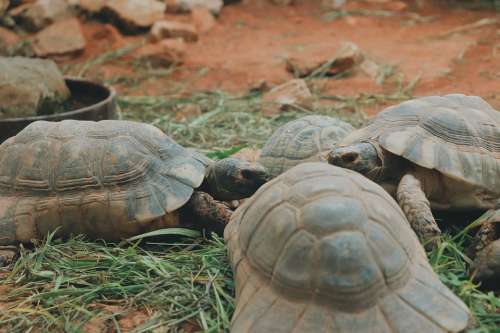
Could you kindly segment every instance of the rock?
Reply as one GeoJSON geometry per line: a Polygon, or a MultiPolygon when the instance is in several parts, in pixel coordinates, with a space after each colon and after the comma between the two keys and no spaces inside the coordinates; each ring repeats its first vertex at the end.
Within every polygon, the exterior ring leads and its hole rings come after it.
{"type": "Polygon", "coordinates": [[[98,44],[105,45],[113,46],[114,47],[118,45],[118,47],[124,44],[124,38],[116,27],[111,24],[105,24],[100,27],[100,29],[95,31],[91,34],[91,39],[98,44]]]}
{"type": "Polygon", "coordinates": [[[184,40],[180,39],[169,39],[163,40],[157,43],[145,45],[134,52],[134,58],[139,59],[137,60],[148,62],[153,67],[168,67],[174,64],[181,64],[184,60],[186,52],[186,46],[184,40]]]}
{"type": "Polygon", "coordinates": [[[362,72],[367,75],[373,79],[376,79],[378,75],[380,70],[380,66],[377,63],[370,59],[365,59],[360,65],[359,67],[362,72]]]}
{"type": "Polygon", "coordinates": [[[248,91],[250,92],[248,93],[263,93],[268,91],[271,89],[267,81],[262,79],[261,79],[254,82],[250,83],[248,91]]]}
{"type": "Polygon", "coordinates": [[[225,3],[221,0],[166,0],[167,8],[167,12],[174,13],[182,13],[191,12],[193,8],[200,7],[204,7],[208,9],[213,15],[218,16],[225,3]]]}
{"type": "Polygon", "coordinates": [[[0,0],[0,17],[3,16],[9,6],[10,2],[9,0],[0,0]]]}
{"type": "Polygon", "coordinates": [[[35,35],[32,43],[35,54],[40,57],[53,57],[71,55],[77,54],[84,50],[86,45],[86,41],[81,29],[80,22],[75,18],[57,22],[44,29],[35,35]]]}
{"type": "Polygon", "coordinates": [[[205,7],[196,7],[191,10],[191,14],[192,20],[198,32],[198,33],[202,34],[208,32],[217,23],[212,13],[205,7]]]}
{"type": "Polygon", "coordinates": [[[150,31],[150,36],[152,41],[157,41],[168,38],[181,38],[189,42],[193,42],[198,40],[198,36],[197,31],[194,25],[187,23],[171,21],[162,20],[162,21],[155,22],[150,31]]]}
{"type": "Polygon", "coordinates": [[[289,5],[293,4],[294,0],[270,0],[271,2],[272,3],[278,5],[289,5]]]}
{"type": "Polygon", "coordinates": [[[166,7],[165,3],[155,0],[108,0],[102,9],[104,15],[111,17],[123,31],[133,33],[147,29],[152,26],[155,22],[164,18],[164,14],[166,7]]]}
{"type": "Polygon", "coordinates": [[[321,4],[322,6],[325,10],[334,9],[340,9],[346,2],[346,0],[322,0],[321,4]]]}
{"type": "Polygon", "coordinates": [[[0,56],[5,56],[10,54],[10,48],[14,46],[16,44],[20,42],[20,38],[18,35],[11,31],[5,28],[1,27],[0,28],[0,56]]]}
{"type": "Polygon", "coordinates": [[[318,69],[323,65],[329,61],[327,60],[316,60],[308,58],[290,57],[286,59],[286,69],[296,77],[301,78],[307,77],[307,76],[311,75],[314,71],[318,69]]]}
{"type": "Polygon", "coordinates": [[[408,4],[404,2],[400,1],[393,1],[388,3],[384,6],[386,10],[400,12],[404,11],[408,9],[408,4]]]}
{"type": "Polygon", "coordinates": [[[107,1],[105,0],[78,0],[76,6],[85,11],[91,13],[96,14],[100,12],[103,8],[107,1]]]}
{"type": "Polygon", "coordinates": [[[363,61],[364,57],[360,49],[356,44],[349,42],[344,42],[340,47],[334,57],[329,59],[315,59],[291,57],[287,59],[286,64],[287,70],[296,76],[302,78],[311,75],[316,75],[333,76],[349,70],[358,65],[363,61]]]}
{"type": "Polygon", "coordinates": [[[38,31],[51,24],[59,20],[71,17],[72,13],[66,0],[38,0],[34,2],[24,4],[11,10],[9,14],[14,17],[17,23],[22,26],[27,30],[32,31],[38,31]]]}
{"type": "Polygon", "coordinates": [[[18,57],[6,58],[8,57],[0,57],[0,93],[0,118],[6,118],[25,117],[52,113],[60,109],[62,105],[70,96],[70,92],[67,87],[62,75],[54,62],[50,60],[35,59],[18,57]]]}
{"type": "Polygon", "coordinates": [[[264,95],[262,100],[264,104],[262,111],[264,115],[271,115],[276,114],[293,106],[296,106],[309,109],[312,108],[312,104],[313,100],[312,95],[305,81],[301,79],[294,79],[272,89],[264,95]]]}
{"type": "Polygon", "coordinates": [[[337,67],[339,72],[341,72],[360,64],[363,60],[364,56],[359,47],[355,43],[349,42],[345,42],[341,44],[341,45],[335,56],[335,67],[337,67]]]}

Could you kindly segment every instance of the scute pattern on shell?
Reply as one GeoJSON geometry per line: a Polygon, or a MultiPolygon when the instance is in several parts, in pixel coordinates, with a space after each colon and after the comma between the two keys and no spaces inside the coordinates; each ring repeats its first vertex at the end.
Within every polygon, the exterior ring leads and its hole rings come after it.
{"type": "Polygon", "coordinates": [[[373,118],[368,126],[352,133],[342,140],[341,145],[346,145],[357,142],[370,140],[378,141],[383,148],[420,166],[430,169],[435,169],[447,176],[456,179],[485,188],[494,193],[500,193],[500,112],[496,111],[480,97],[457,94],[442,96],[431,96],[408,101],[386,109],[373,118]]]}
{"type": "Polygon", "coordinates": [[[236,279],[237,308],[233,318],[232,332],[327,332],[458,332],[466,326],[469,316],[466,306],[441,283],[428,263],[424,252],[403,213],[393,199],[379,186],[355,172],[321,163],[304,163],[293,168],[263,186],[235,212],[225,232],[231,262],[236,279]]]}
{"type": "Polygon", "coordinates": [[[107,120],[98,122],[66,120],[61,122],[34,122],[18,134],[0,145],[0,227],[12,225],[23,226],[35,225],[40,233],[62,226],[63,232],[68,231],[88,230],[87,234],[92,231],[104,238],[120,238],[119,231],[129,229],[138,224],[145,223],[176,210],[188,201],[196,187],[200,186],[204,178],[205,164],[192,156],[192,154],[153,126],[135,122],[107,120]]]}
{"type": "Polygon", "coordinates": [[[303,117],[290,122],[278,128],[263,146],[259,162],[266,167],[271,176],[274,177],[294,166],[302,162],[320,161],[321,157],[317,154],[331,148],[354,129],[350,124],[338,119],[326,116],[311,115],[303,117]]]}

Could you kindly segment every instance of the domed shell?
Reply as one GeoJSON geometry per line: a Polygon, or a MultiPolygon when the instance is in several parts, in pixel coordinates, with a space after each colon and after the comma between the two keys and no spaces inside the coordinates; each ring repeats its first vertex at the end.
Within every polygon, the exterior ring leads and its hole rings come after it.
{"type": "Polygon", "coordinates": [[[489,104],[479,97],[456,94],[452,94],[444,96],[433,96],[414,99],[386,109],[373,118],[368,126],[352,133],[342,140],[340,146],[368,140],[378,141],[383,148],[422,167],[437,170],[446,176],[485,188],[494,193],[500,193],[500,113],[492,108],[489,104]]]}
{"type": "Polygon", "coordinates": [[[102,228],[101,237],[117,238],[113,222],[125,228],[133,222],[140,223],[147,222],[176,210],[187,202],[195,189],[203,182],[205,171],[205,161],[201,161],[154,126],[135,122],[106,120],[98,122],[66,120],[61,122],[36,121],[0,146],[0,196],[4,202],[18,202],[13,206],[0,205],[0,220],[17,219],[15,225],[20,224],[21,217],[34,218],[39,230],[53,230],[55,226],[63,226],[70,230],[81,228],[80,224],[90,223],[89,230],[102,228]],[[113,223],[101,223],[110,219],[113,223]]]}
{"type": "Polygon", "coordinates": [[[433,332],[458,332],[467,325],[469,313],[465,305],[442,284],[429,266],[424,252],[403,213],[393,199],[380,187],[357,173],[322,163],[304,163],[293,168],[265,185],[237,210],[226,230],[225,237],[228,242],[230,258],[236,278],[237,307],[233,320],[232,332],[433,332]]]}
{"type": "Polygon", "coordinates": [[[338,119],[326,116],[313,115],[300,118],[290,122],[278,128],[263,146],[259,162],[266,167],[271,176],[275,177],[290,168],[300,163],[305,162],[320,161],[321,157],[320,153],[330,149],[354,129],[350,124],[338,119]]]}

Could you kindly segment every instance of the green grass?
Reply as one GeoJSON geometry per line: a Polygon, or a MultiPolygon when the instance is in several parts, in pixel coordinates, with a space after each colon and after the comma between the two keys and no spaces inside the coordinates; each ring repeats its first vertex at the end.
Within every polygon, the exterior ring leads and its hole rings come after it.
{"type": "MultiPolygon", "coordinates": [[[[131,308],[148,309],[149,318],[133,331],[144,332],[182,331],[183,323],[190,322],[192,326],[206,332],[216,332],[227,331],[234,307],[234,285],[223,241],[215,236],[210,240],[203,238],[180,238],[177,243],[161,241],[142,243],[107,244],[99,242],[87,242],[80,238],[74,238],[64,242],[50,238],[33,251],[23,250],[21,258],[17,261],[4,281],[9,288],[9,292],[0,296],[0,305],[8,301],[9,307],[0,313],[0,327],[8,328],[8,332],[25,332],[31,327],[43,328],[45,332],[84,332],[86,323],[95,316],[109,328],[117,328],[119,319],[126,316],[131,308]],[[103,311],[107,306],[118,306],[122,311],[111,313],[103,311]]],[[[463,253],[469,236],[457,233],[445,234],[439,248],[429,253],[429,260],[442,281],[464,300],[476,317],[478,327],[470,332],[497,332],[500,325],[500,299],[493,294],[480,291],[469,279],[467,273],[468,259],[463,253]]]]}
{"type": "Polygon", "coordinates": [[[446,285],[465,302],[473,314],[478,326],[468,332],[473,333],[500,332],[500,298],[494,295],[493,292],[484,292],[479,289],[479,285],[472,282],[469,277],[469,265],[471,261],[464,253],[465,249],[469,242],[470,237],[467,233],[463,233],[455,228],[454,232],[450,233],[445,233],[442,238],[442,242],[438,248],[428,253],[428,257],[434,270],[438,275],[441,281],[446,285]]]}
{"type": "Polygon", "coordinates": [[[211,240],[182,238],[177,244],[158,243],[139,246],[135,243],[121,247],[116,245],[97,242],[86,242],[80,237],[64,242],[54,240],[50,238],[34,251],[22,251],[22,255],[4,282],[12,287],[9,293],[0,296],[0,302],[9,302],[9,308],[0,313],[0,327],[8,328],[8,332],[25,332],[32,327],[42,328],[48,332],[84,332],[85,324],[96,315],[109,327],[118,327],[117,321],[131,308],[148,308],[150,313],[149,319],[133,332],[149,332],[155,329],[167,329],[172,332],[181,331],[182,323],[187,321],[207,332],[219,332],[228,327],[233,309],[233,281],[222,240],[215,237],[211,240]],[[103,310],[106,305],[119,305],[123,312],[111,314],[103,310]]]}
{"type": "Polygon", "coordinates": [[[193,146],[205,152],[226,149],[243,145],[253,147],[261,146],[277,127],[287,122],[308,114],[321,114],[340,118],[358,127],[366,121],[366,117],[363,111],[366,107],[375,106],[381,106],[406,100],[412,97],[411,91],[420,78],[416,77],[408,83],[398,82],[393,92],[386,94],[366,94],[362,93],[356,96],[323,95],[320,88],[313,90],[316,101],[314,105],[314,110],[308,110],[298,107],[293,107],[288,110],[269,117],[263,116],[261,112],[262,106],[261,95],[257,93],[251,93],[241,96],[231,96],[221,91],[203,92],[187,96],[126,96],[118,98],[118,103],[123,112],[123,119],[142,121],[150,123],[158,127],[181,144],[188,146],[193,146]],[[181,121],[176,120],[176,114],[183,111],[183,106],[193,104],[198,105],[202,111],[201,115],[181,121]]]}
{"type": "MultiPolygon", "coordinates": [[[[0,331],[13,332],[83,332],[91,330],[88,325],[98,322],[113,332],[120,332],[121,321],[139,311],[146,313],[146,320],[132,332],[200,331],[211,332],[227,331],[234,308],[234,284],[223,240],[217,237],[207,239],[182,230],[173,230],[180,237],[165,236],[144,241],[140,245],[138,240],[116,244],[86,241],[82,238],[74,238],[64,242],[50,237],[33,249],[24,249],[18,261],[0,272],[0,331]]],[[[222,92],[205,92],[186,96],[135,97],[127,96],[119,97],[119,105],[123,112],[123,118],[144,121],[156,125],[184,145],[197,147],[214,158],[222,158],[233,153],[244,146],[259,147],[276,127],[288,121],[312,112],[298,108],[289,110],[270,117],[264,117],[260,112],[262,102],[259,94],[231,96],[222,92]],[[200,105],[201,113],[183,121],[177,120],[176,115],[187,104],[200,105]]],[[[453,230],[443,236],[444,241],[439,248],[429,253],[430,262],[442,281],[467,303],[475,316],[479,326],[472,332],[500,332],[500,299],[491,293],[484,293],[468,279],[468,259],[463,253],[469,239],[467,233],[453,230]]],[[[411,91],[417,79],[409,83],[397,86],[394,92],[380,95],[361,94],[352,97],[322,95],[320,91],[315,91],[316,100],[314,113],[337,116],[359,126],[366,120],[363,111],[366,107],[380,107],[411,98],[411,91]]]]}

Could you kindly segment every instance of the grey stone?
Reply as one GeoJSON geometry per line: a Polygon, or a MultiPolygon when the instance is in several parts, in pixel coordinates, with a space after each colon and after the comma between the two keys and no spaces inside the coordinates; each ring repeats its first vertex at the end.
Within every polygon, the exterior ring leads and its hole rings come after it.
{"type": "Polygon", "coordinates": [[[48,114],[61,109],[64,102],[68,100],[70,96],[70,92],[66,85],[63,77],[56,64],[51,60],[35,59],[19,57],[0,57],[0,119],[34,116],[41,114],[48,114]]]}
{"type": "Polygon", "coordinates": [[[40,57],[50,57],[65,56],[77,54],[84,50],[86,46],[86,40],[81,29],[81,26],[77,18],[72,18],[72,19],[56,22],[38,33],[33,40],[33,48],[36,55],[40,57]]]}
{"type": "Polygon", "coordinates": [[[105,14],[115,20],[118,26],[123,30],[127,32],[135,32],[146,29],[152,26],[155,22],[163,19],[166,7],[165,3],[155,0],[108,0],[102,9],[105,14]]]}
{"type": "Polygon", "coordinates": [[[38,31],[59,20],[71,17],[73,14],[66,0],[37,0],[37,1],[24,4],[13,9],[9,12],[19,24],[29,31],[38,31]]]}
{"type": "Polygon", "coordinates": [[[221,0],[166,0],[167,6],[167,11],[175,13],[180,12],[191,12],[192,9],[196,7],[204,7],[208,9],[213,15],[218,16],[225,3],[221,0]]]}
{"type": "Polygon", "coordinates": [[[0,16],[3,16],[7,9],[10,3],[10,1],[8,0],[0,0],[0,16]]]}

